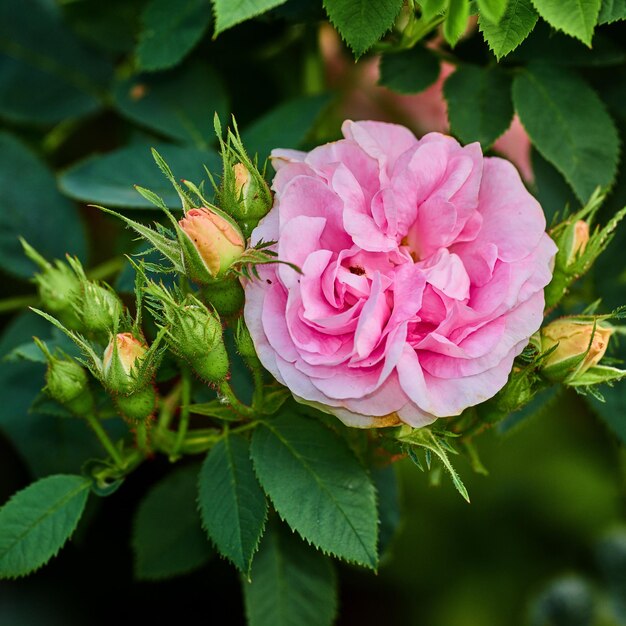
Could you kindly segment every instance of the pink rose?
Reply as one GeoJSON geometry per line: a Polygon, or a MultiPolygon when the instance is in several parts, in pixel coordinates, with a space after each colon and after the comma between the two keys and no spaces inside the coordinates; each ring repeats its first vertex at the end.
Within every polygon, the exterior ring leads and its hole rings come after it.
{"type": "Polygon", "coordinates": [[[546,233],[542,208],[526,190],[514,166],[500,158],[483,158],[479,144],[461,146],[452,138],[434,132],[418,140],[407,128],[389,123],[346,121],[342,127],[345,139],[321,146],[307,153],[290,150],[273,151],[275,204],[252,234],[252,242],[276,240],[278,257],[302,268],[302,276],[286,265],[264,267],[261,279],[246,283],[245,317],[261,363],[300,400],[333,413],[348,425],[366,427],[389,425],[401,421],[417,427],[460,412],[493,396],[505,384],[515,359],[541,324],[544,304],[543,289],[551,279],[551,265],[557,248],[546,233]]]}

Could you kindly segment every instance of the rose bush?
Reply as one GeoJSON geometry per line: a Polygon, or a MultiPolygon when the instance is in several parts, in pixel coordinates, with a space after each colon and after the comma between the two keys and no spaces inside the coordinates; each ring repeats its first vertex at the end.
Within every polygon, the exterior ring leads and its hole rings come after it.
{"type": "Polygon", "coordinates": [[[343,127],[344,139],[306,152],[276,149],[272,154],[275,169],[273,209],[252,233],[252,242],[276,240],[279,258],[302,268],[301,276],[285,264],[262,270],[261,279],[246,282],[245,318],[262,364],[300,400],[336,414],[347,425],[363,427],[384,426],[402,422],[419,427],[462,411],[493,396],[505,384],[515,358],[541,324],[544,304],[543,289],[551,279],[551,264],[557,248],[545,232],[545,219],[539,203],[527,192],[514,166],[499,158],[483,158],[479,144],[461,146],[453,138],[433,132],[419,140],[405,127],[387,123],[346,121],[343,127]]]}

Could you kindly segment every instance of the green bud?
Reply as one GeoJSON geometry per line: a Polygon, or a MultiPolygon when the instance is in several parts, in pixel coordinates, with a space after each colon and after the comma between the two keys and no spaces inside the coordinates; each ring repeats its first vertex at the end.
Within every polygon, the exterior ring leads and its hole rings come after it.
{"type": "Polygon", "coordinates": [[[235,340],[238,352],[250,367],[258,367],[260,364],[251,335],[243,319],[238,317],[235,335],[235,340]]]}
{"type": "Polygon", "coordinates": [[[225,209],[237,219],[243,226],[245,231],[248,235],[258,223],[260,219],[268,213],[272,206],[272,199],[271,192],[266,182],[256,167],[251,167],[240,162],[232,165],[232,183],[230,177],[224,178],[220,199],[225,209]]]}
{"type": "Polygon", "coordinates": [[[123,417],[129,422],[138,423],[143,422],[154,414],[156,408],[157,396],[155,389],[151,384],[145,387],[128,395],[121,395],[115,396],[114,400],[115,404],[123,417]]]}
{"type": "Polygon", "coordinates": [[[148,349],[146,345],[130,333],[118,333],[111,340],[105,350],[103,358],[103,382],[109,391],[128,395],[141,390],[149,384],[144,375],[142,366],[148,349]]]}
{"type": "Polygon", "coordinates": [[[123,309],[123,305],[119,297],[110,289],[92,281],[83,281],[80,295],[76,298],[75,306],[85,329],[93,333],[107,333],[113,330],[121,317],[123,309]]]}
{"type": "Polygon", "coordinates": [[[239,313],[243,307],[245,299],[244,291],[238,278],[234,277],[206,285],[202,290],[202,294],[203,300],[211,304],[219,314],[225,317],[233,316],[239,313]]]}
{"type": "Polygon", "coordinates": [[[75,360],[68,357],[60,358],[52,356],[49,360],[46,375],[46,385],[45,390],[48,395],[78,416],[92,413],[94,408],[94,401],[89,387],[88,376],[84,368],[79,365],[75,360]]]}

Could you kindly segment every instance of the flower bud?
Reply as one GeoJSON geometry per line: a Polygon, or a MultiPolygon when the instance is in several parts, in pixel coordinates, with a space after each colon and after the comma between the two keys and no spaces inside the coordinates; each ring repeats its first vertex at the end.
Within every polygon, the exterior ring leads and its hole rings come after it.
{"type": "Polygon", "coordinates": [[[240,161],[233,166],[234,184],[234,197],[231,206],[231,212],[235,217],[249,225],[251,231],[260,219],[268,213],[272,205],[272,199],[269,187],[256,168],[252,172],[240,161]]]}
{"type": "Polygon", "coordinates": [[[243,236],[234,222],[208,208],[195,208],[188,211],[183,219],[178,224],[192,246],[183,247],[183,255],[185,267],[191,279],[201,283],[205,283],[222,276],[230,267],[245,252],[245,242],[243,236]]]}
{"type": "Polygon", "coordinates": [[[49,396],[78,416],[92,413],[94,406],[93,396],[90,392],[87,373],[75,360],[68,357],[60,358],[55,356],[49,358],[48,367],[46,374],[46,386],[45,390],[49,396]]]}
{"type": "Polygon", "coordinates": [[[542,346],[543,352],[555,348],[543,361],[541,372],[548,379],[555,382],[559,381],[569,383],[592,367],[598,364],[606,352],[609,340],[614,331],[612,327],[597,321],[595,325],[587,320],[578,320],[574,318],[563,318],[549,324],[541,330],[542,346]]]}
{"type": "Polygon", "coordinates": [[[221,315],[227,317],[237,314],[243,307],[245,299],[244,295],[244,291],[238,278],[234,277],[231,279],[226,279],[206,285],[202,290],[202,296],[204,301],[210,303],[213,308],[221,315]]]}
{"type": "Polygon", "coordinates": [[[83,281],[81,293],[76,299],[75,307],[82,322],[83,327],[88,331],[95,333],[102,333],[111,331],[119,320],[122,313],[123,307],[122,303],[118,296],[108,288],[91,281],[83,281]]]}
{"type": "Polygon", "coordinates": [[[105,383],[110,390],[127,394],[137,390],[138,386],[142,386],[137,374],[147,351],[147,346],[130,333],[118,333],[109,343],[105,350],[103,358],[103,369],[105,383]]]}
{"type": "Polygon", "coordinates": [[[589,241],[590,237],[590,231],[588,223],[583,220],[579,220],[574,223],[572,231],[570,234],[571,238],[571,243],[569,247],[568,263],[574,262],[575,258],[584,252],[589,241]]]}
{"type": "Polygon", "coordinates": [[[157,395],[153,386],[149,385],[126,396],[120,395],[115,397],[115,403],[121,414],[127,421],[135,423],[142,422],[154,414],[156,407],[157,395]]]}
{"type": "Polygon", "coordinates": [[[249,331],[245,323],[241,317],[237,321],[235,336],[235,340],[238,352],[250,367],[256,367],[260,365],[260,363],[249,331]]]}

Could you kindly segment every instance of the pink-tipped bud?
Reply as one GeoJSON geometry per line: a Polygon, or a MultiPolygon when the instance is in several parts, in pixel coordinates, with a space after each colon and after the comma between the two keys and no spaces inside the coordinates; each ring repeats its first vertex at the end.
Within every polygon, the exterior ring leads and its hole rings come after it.
{"type": "Polygon", "coordinates": [[[111,340],[105,350],[103,357],[103,365],[104,375],[108,385],[112,390],[123,392],[131,391],[136,384],[136,374],[147,351],[147,347],[130,333],[118,333],[111,340]]]}
{"type": "MultiPolygon", "coordinates": [[[[212,279],[221,277],[228,269],[245,251],[245,242],[242,234],[233,223],[215,212],[207,208],[190,209],[183,219],[179,221],[179,225],[194,247],[206,271],[212,279]]],[[[193,275],[202,274],[195,268],[191,268],[193,275]]],[[[186,258],[187,265],[193,265],[194,260],[186,258]]]]}
{"type": "Polygon", "coordinates": [[[590,231],[588,223],[583,220],[578,220],[574,224],[570,234],[570,238],[568,263],[572,262],[585,251],[590,238],[590,231]]]}

